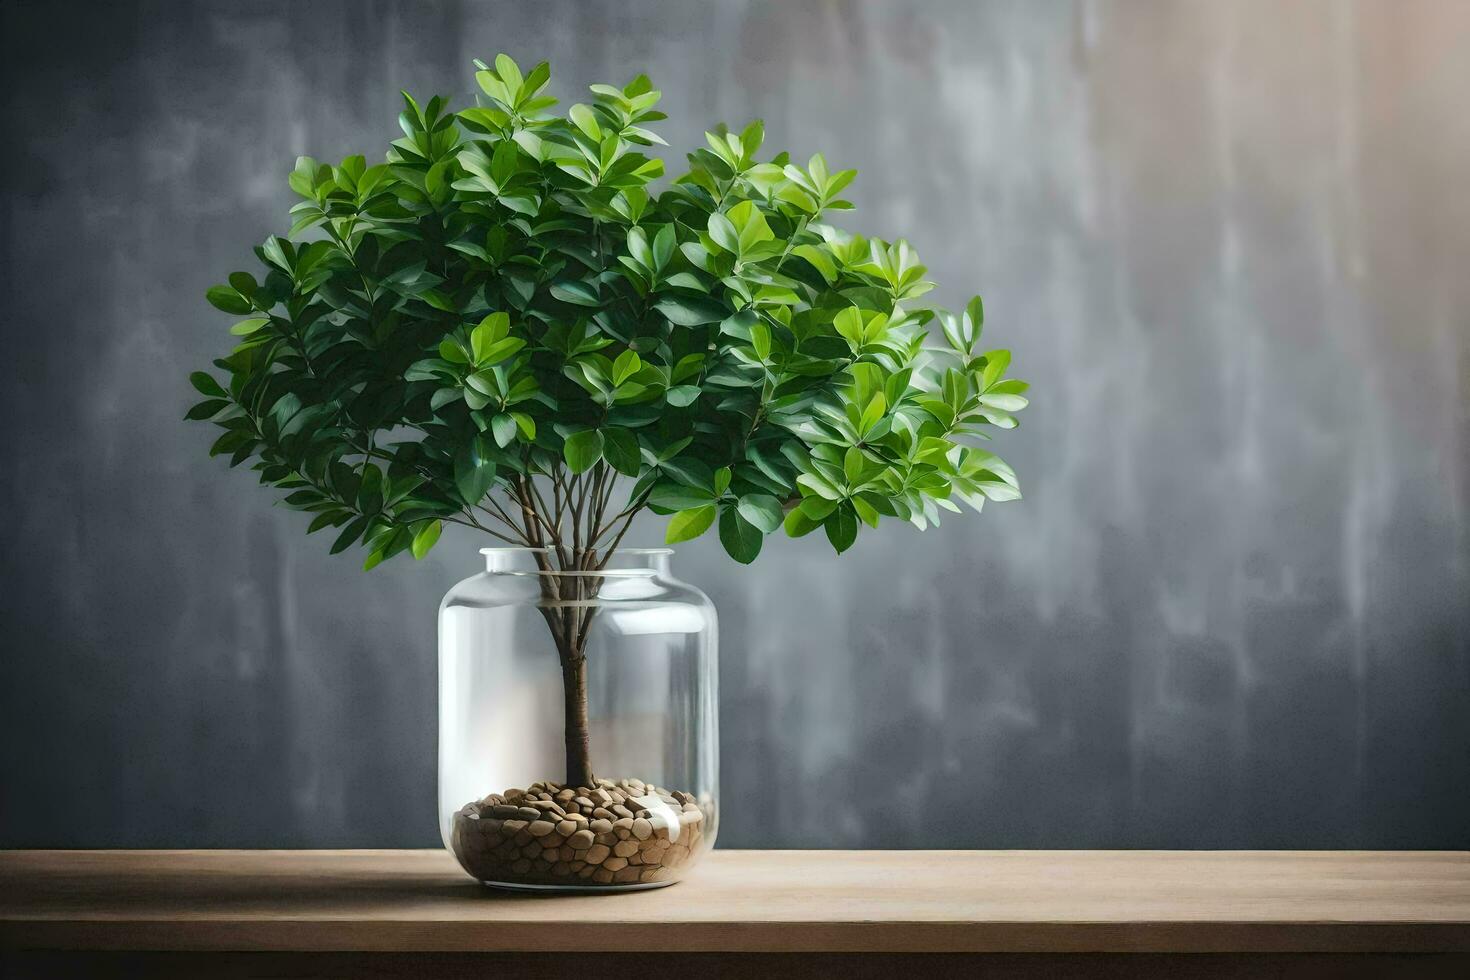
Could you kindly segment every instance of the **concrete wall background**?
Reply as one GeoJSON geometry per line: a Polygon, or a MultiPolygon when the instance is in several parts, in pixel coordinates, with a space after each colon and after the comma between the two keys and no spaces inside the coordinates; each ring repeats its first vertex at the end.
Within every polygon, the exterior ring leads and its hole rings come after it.
{"type": "Polygon", "coordinates": [[[434,607],[445,588],[474,569],[473,539],[451,538],[428,559],[362,575],[243,475],[203,458],[212,435],[178,420],[192,398],[184,376],[224,348],[223,326],[201,294],[287,223],[285,174],[297,154],[379,153],[394,132],[398,88],[468,97],[472,56],[549,57],[562,99],[646,68],[666,95],[663,133],[677,150],[714,122],[765,118],[769,147],[859,168],[854,229],[912,240],[953,306],[982,291],[993,343],[1009,345],[1036,401],[997,448],[1020,470],[1027,498],[926,534],[886,527],[839,561],[816,539],[771,542],[753,574],[725,559],[712,539],[682,548],[675,570],[711,593],[723,616],[723,845],[902,847],[1470,847],[1470,132],[1467,4],[1444,2],[991,2],[249,3],[6,4],[0,12],[5,130],[1,406],[7,438],[0,491],[0,846],[434,845],[434,607]]]}

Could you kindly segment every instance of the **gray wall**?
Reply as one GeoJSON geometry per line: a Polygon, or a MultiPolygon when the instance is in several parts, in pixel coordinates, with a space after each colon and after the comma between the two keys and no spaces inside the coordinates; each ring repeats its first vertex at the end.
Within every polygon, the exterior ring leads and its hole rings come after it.
{"type": "Polygon", "coordinates": [[[682,547],[675,569],[710,592],[723,614],[724,844],[731,846],[1470,847],[1470,116],[1469,3],[1319,2],[297,3],[281,3],[7,4],[0,8],[5,102],[3,465],[0,469],[0,845],[434,845],[435,602],[477,563],[468,537],[364,576],[240,473],[203,457],[211,432],[178,421],[191,396],[183,378],[227,343],[201,291],[249,259],[248,245],[285,228],[293,157],[379,151],[393,132],[398,88],[467,94],[472,56],[549,57],[563,98],[646,67],[666,94],[668,139],[683,147],[713,122],[765,118],[771,146],[858,167],[856,229],[912,239],[954,305],[976,288],[987,297],[992,340],[1011,346],[1036,402],[998,447],[1021,472],[1028,497],[926,534],[887,526],[840,561],[817,539],[773,542],[753,573],[734,566],[711,540],[682,547]]]}

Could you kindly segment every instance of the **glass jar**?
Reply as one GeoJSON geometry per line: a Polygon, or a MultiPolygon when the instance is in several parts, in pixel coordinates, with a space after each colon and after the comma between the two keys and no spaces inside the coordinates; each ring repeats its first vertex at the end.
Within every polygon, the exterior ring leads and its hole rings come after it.
{"type": "Polygon", "coordinates": [[[600,572],[560,571],[534,548],[489,548],[486,571],[459,582],[444,597],[439,612],[439,816],[444,843],[468,873],[487,885],[526,890],[619,890],[658,887],[678,880],[714,843],[717,827],[717,625],[714,607],[702,592],[671,577],[668,548],[618,550],[600,572]]]}

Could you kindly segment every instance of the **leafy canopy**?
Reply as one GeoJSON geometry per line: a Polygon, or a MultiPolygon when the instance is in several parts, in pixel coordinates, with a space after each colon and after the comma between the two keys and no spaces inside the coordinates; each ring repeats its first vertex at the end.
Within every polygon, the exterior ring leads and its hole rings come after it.
{"type": "Polygon", "coordinates": [[[253,463],[261,482],[286,491],[285,504],[315,514],[308,531],[335,528],[334,554],[362,541],[368,568],[403,551],[422,558],[450,520],[519,544],[553,546],[563,566],[598,567],[641,508],[669,515],[667,541],[694,539],[714,526],[730,556],[749,563],[778,527],[797,537],[821,527],[838,553],[852,546],[860,525],[895,517],[925,528],[947,511],[1020,496],[1012,468],[975,444],[989,427],[1012,428],[1028,385],[1006,378],[1007,350],[978,351],[984,313],[978,296],[956,315],[919,305],[932,286],[909,244],[848,234],[822,222],[823,214],[852,207],[840,196],[856,172],[830,170],[820,154],[800,167],[785,152],[761,162],[762,123],[708,133],[683,174],[662,190],[650,189],[665,167],[643,149],[663,142],[651,129],[660,95],[642,74],[622,88],[591,85],[592,101],[554,117],[546,62],[526,73],[504,54],[492,66],[476,61],[480,104],[454,113],[440,96],[421,104],[408,95],[385,162],[298,160],[288,182],[299,198],[290,232],[255,248],[264,270],[234,273],[206,294],[213,306],[235,316],[236,348],[190,380],[205,398],[186,415],[224,429],[210,453],[253,463]],[[940,326],[944,346],[928,345],[932,321],[940,326]]]}

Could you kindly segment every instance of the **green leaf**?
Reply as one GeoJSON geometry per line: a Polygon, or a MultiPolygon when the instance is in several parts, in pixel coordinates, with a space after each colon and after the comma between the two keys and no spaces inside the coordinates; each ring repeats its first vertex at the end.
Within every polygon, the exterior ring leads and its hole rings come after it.
{"type": "Polygon", "coordinates": [[[669,404],[675,407],[686,407],[698,399],[701,389],[693,385],[680,385],[669,388],[664,395],[669,404]]]}
{"type": "Polygon", "coordinates": [[[487,316],[471,331],[471,342],[475,363],[480,364],[485,362],[486,358],[485,352],[498,342],[506,338],[509,332],[509,316],[502,311],[487,316]]]}
{"type": "Polygon", "coordinates": [[[719,526],[719,537],[727,553],[739,563],[748,564],[754,561],[761,551],[763,540],[762,530],[748,521],[734,508],[726,508],[720,513],[719,526]]]}
{"type": "Polygon", "coordinates": [[[812,519],[799,508],[788,512],[783,523],[786,534],[794,538],[803,536],[810,533],[820,526],[820,523],[812,519]]]}
{"type": "Polygon", "coordinates": [[[642,469],[642,460],[637,438],[631,431],[617,427],[608,427],[602,430],[604,440],[603,455],[607,461],[617,472],[630,477],[637,477],[642,469]]]}
{"type": "Polygon", "coordinates": [[[707,490],[676,483],[664,482],[654,486],[648,499],[651,505],[671,511],[681,511],[699,508],[714,501],[714,496],[707,490]]]}
{"type": "Polygon", "coordinates": [[[251,302],[242,295],[233,287],[224,285],[216,285],[209,288],[206,292],[206,299],[214,306],[221,311],[236,315],[244,315],[250,313],[253,308],[251,302]]]}
{"type": "Polygon", "coordinates": [[[600,142],[602,138],[602,131],[592,110],[586,104],[575,104],[568,109],[568,118],[586,135],[591,139],[600,142]]]}
{"type": "Polygon", "coordinates": [[[792,250],[792,254],[803,259],[816,268],[826,282],[830,284],[836,280],[837,270],[830,257],[826,252],[814,245],[807,244],[798,246],[792,250]]]}
{"type": "Polygon", "coordinates": [[[537,427],[535,421],[528,414],[521,412],[512,412],[511,414],[522,434],[527,441],[534,441],[536,437],[537,427]]]}
{"type": "Polygon", "coordinates": [[[674,296],[670,295],[661,299],[655,306],[666,318],[677,325],[689,327],[721,322],[730,314],[729,309],[722,303],[710,298],[703,297],[674,296]]]}
{"type": "Polygon", "coordinates": [[[756,493],[743,496],[738,500],[737,509],[744,520],[766,533],[774,532],[783,522],[783,508],[779,500],[772,495],[756,493]]]}
{"type": "Polygon", "coordinates": [[[662,227],[655,236],[652,246],[652,252],[655,270],[661,270],[667,266],[671,258],[677,242],[674,222],[670,222],[662,227]]]}
{"type": "Polygon", "coordinates": [[[602,433],[595,429],[587,429],[568,435],[565,441],[563,454],[570,470],[574,473],[582,473],[592,468],[603,455],[604,441],[602,433]]]}
{"type": "Polygon", "coordinates": [[[850,506],[842,505],[834,510],[823,523],[829,541],[839,555],[851,547],[857,536],[857,516],[850,506]]]}
{"type": "Polygon", "coordinates": [[[516,438],[518,427],[516,420],[506,413],[502,413],[494,416],[491,420],[491,428],[493,436],[498,446],[502,448],[509,446],[516,438]]]}
{"type": "Polygon", "coordinates": [[[637,353],[630,349],[619,355],[613,365],[612,380],[614,387],[621,386],[640,370],[642,366],[642,362],[637,353]]]}
{"type": "Polygon", "coordinates": [[[461,498],[469,507],[478,505],[494,483],[497,470],[493,460],[489,458],[482,437],[477,437],[468,441],[454,457],[454,481],[461,498]]]}
{"type": "Polygon", "coordinates": [[[271,321],[267,318],[253,318],[238,322],[231,327],[229,332],[233,335],[240,336],[247,336],[257,332],[271,321]]]}
{"type": "Polygon", "coordinates": [[[359,516],[344,527],[337,537],[329,550],[329,554],[337,554],[345,550],[357,541],[369,524],[370,518],[366,516],[359,516]]]}
{"type": "Polygon", "coordinates": [[[717,514],[717,509],[714,504],[710,504],[677,513],[670,519],[666,532],[665,543],[672,544],[693,539],[703,534],[713,523],[717,514]]]}
{"type": "Polygon", "coordinates": [[[423,558],[438,540],[442,531],[442,521],[438,520],[423,521],[418,525],[413,538],[411,546],[413,557],[417,560],[423,558]]]}
{"type": "Polygon", "coordinates": [[[550,287],[551,294],[556,298],[575,305],[594,307],[602,306],[602,302],[595,288],[585,282],[573,280],[554,284],[550,287]]]}
{"type": "Polygon", "coordinates": [[[227,398],[227,393],[211,375],[201,371],[196,371],[189,375],[190,382],[199,393],[212,398],[227,398]]]}
{"type": "Polygon", "coordinates": [[[739,233],[729,217],[719,212],[714,212],[709,215],[707,226],[710,237],[715,243],[728,252],[738,254],[740,247],[740,238],[739,233]]]}
{"type": "Polygon", "coordinates": [[[194,421],[210,419],[221,411],[228,407],[230,403],[223,399],[211,399],[196,404],[188,410],[185,419],[194,421]]]}

